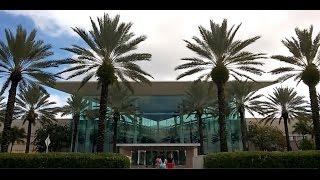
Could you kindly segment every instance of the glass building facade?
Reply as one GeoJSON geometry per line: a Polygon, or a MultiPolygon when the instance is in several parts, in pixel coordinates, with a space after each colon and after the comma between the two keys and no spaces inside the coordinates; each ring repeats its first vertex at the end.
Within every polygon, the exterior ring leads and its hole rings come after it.
{"type": "MultiPolygon", "coordinates": [[[[133,98],[136,98],[134,106],[137,108],[137,112],[129,117],[120,118],[120,122],[118,122],[118,132],[117,143],[123,143],[131,147],[132,165],[140,164],[149,166],[153,164],[157,155],[162,154],[166,156],[169,153],[173,153],[174,157],[178,164],[182,165],[186,165],[186,148],[178,148],[177,144],[182,143],[199,143],[198,121],[194,115],[181,114],[178,109],[181,104],[185,93],[193,82],[189,81],[182,82],[180,81],[158,81],[150,83],[151,85],[144,85],[130,81],[134,91],[133,98]],[[155,143],[152,145],[164,145],[163,149],[155,149],[151,146],[147,146],[148,143],[155,143]],[[165,145],[173,142],[174,149],[170,149],[165,145]],[[144,147],[150,147],[147,149],[138,145],[143,142],[144,147]],[[139,148],[132,148],[137,145],[139,148]]],[[[96,140],[98,129],[98,119],[86,119],[81,116],[75,149],[79,152],[96,152],[96,140]]],[[[203,114],[204,149],[205,153],[212,152],[220,152],[219,130],[218,117],[208,114],[203,114]]],[[[240,123],[240,118],[236,116],[227,116],[226,120],[228,151],[237,151],[242,150],[240,123]]],[[[90,101],[90,110],[98,107],[100,91],[97,87],[97,82],[87,82],[79,91],[90,101]]],[[[112,152],[113,130],[113,120],[111,118],[106,120],[104,152],[112,152]]],[[[80,87],[80,82],[58,82],[55,88],[67,93],[72,94],[80,87]]],[[[254,87],[258,90],[274,83],[273,82],[257,82],[254,87]]],[[[225,91],[230,91],[228,83],[225,91]]]]}
{"type": "MultiPolygon", "coordinates": [[[[132,97],[136,98],[134,106],[138,109],[136,115],[132,115],[131,118],[127,117],[122,118],[118,124],[118,132],[117,143],[198,143],[199,141],[198,124],[195,115],[188,116],[187,114],[180,114],[178,108],[182,101],[184,95],[141,95],[132,97]]],[[[79,124],[79,130],[76,145],[77,152],[96,152],[96,138],[98,127],[98,119],[85,119],[82,117],[79,124]]],[[[202,116],[204,124],[204,149],[205,153],[212,152],[220,152],[220,145],[218,132],[219,126],[217,119],[210,114],[205,114],[202,116]]],[[[242,148],[240,129],[240,121],[238,117],[232,116],[226,118],[227,128],[227,135],[229,151],[234,151],[241,150],[242,148]]],[[[107,119],[106,124],[105,142],[104,146],[106,152],[112,152],[113,128],[113,123],[112,119],[107,119]]],[[[86,98],[90,101],[90,105],[89,109],[95,109],[98,105],[98,101],[89,96],[86,98]]]]}

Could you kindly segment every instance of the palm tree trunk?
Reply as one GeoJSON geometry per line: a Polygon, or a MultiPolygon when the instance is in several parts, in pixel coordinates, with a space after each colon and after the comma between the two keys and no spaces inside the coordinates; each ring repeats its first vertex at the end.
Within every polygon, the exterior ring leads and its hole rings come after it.
{"type": "Polygon", "coordinates": [[[124,121],[125,130],[124,135],[124,143],[127,143],[127,135],[128,127],[128,123],[127,125],[124,121]]]}
{"type": "Polygon", "coordinates": [[[18,84],[19,81],[12,81],[11,87],[9,91],[8,99],[6,107],[6,111],[5,115],[4,124],[2,135],[1,150],[1,152],[6,152],[8,151],[9,141],[9,135],[11,127],[13,114],[15,101],[16,97],[16,91],[18,84]]]}
{"type": "Polygon", "coordinates": [[[193,143],[193,139],[192,128],[191,119],[190,122],[190,134],[189,132],[190,138],[190,143],[193,143]]]}
{"type": "Polygon", "coordinates": [[[101,89],[100,102],[99,117],[98,128],[97,145],[97,152],[103,152],[104,150],[104,145],[105,127],[105,123],[107,108],[108,89],[108,84],[102,82],[101,89]]]}
{"type": "Polygon", "coordinates": [[[120,118],[120,114],[117,112],[115,112],[114,115],[114,120],[113,133],[114,131],[113,138],[113,152],[116,153],[117,151],[116,145],[117,143],[117,132],[118,134],[117,129],[117,125],[120,118]]]}
{"type": "Polygon", "coordinates": [[[74,117],[74,121],[73,119],[74,123],[73,131],[72,144],[72,150],[70,151],[75,152],[75,147],[77,139],[76,139],[78,132],[78,126],[80,118],[80,114],[75,114],[74,117]]]}
{"type": "Polygon", "coordinates": [[[11,143],[10,153],[12,153],[12,151],[14,143],[11,143]]]}
{"type": "Polygon", "coordinates": [[[226,114],[225,109],[225,91],[224,93],[225,84],[223,83],[216,83],[218,96],[218,103],[219,115],[218,119],[219,127],[220,147],[220,151],[223,152],[227,152],[228,150],[226,132],[226,127],[225,118],[226,114]]]}
{"type": "Polygon", "coordinates": [[[177,124],[177,116],[174,116],[174,128],[175,126],[174,131],[175,137],[178,137],[178,134],[177,129],[178,131],[177,124]]]}
{"type": "Polygon", "coordinates": [[[203,130],[203,124],[201,116],[203,115],[199,112],[197,112],[198,124],[199,132],[200,146],[199,153],[200,155],[204,155],[204,150],[203,143],[204,139],[203,130]]]}
{"type": "Polygon", "coordinates": [[[317,95],[316,88],[315,86],[309,86],[309,91],[311,106],[312,113],[312,117],[314,128],[314,134],[315,138],[316,150],[320,150],[320,130],[319,113],[319,106],[318,99],[317,95]]]}
{"type": "Polygon", "coordinates": [[[245,114],[244,109],[239,109],[240,119],[241,127],[242,141],[243,147],[243,151],[248,151],[247,135],[247,126],[245,118],[245,114]]]}
{"type": "Polygon", "coordinates": [[[28,122],[27,137],[27,139],[25,153],[29,153],[30,146],[31,136],[31,132],[32,124],[30,120],[28,122]]]}
{"type": "Polygon", "coordinates": [[[96,128],[95,123],[93,119],[93,124],[94,124],[93,129],[93,133],[92,137],[93,135],[92,142],[92,153],[94,153],[96,142],[96,135],[95,131],[96,133],[95,126],[96,128]]]}
{"type": "Polygon", "coordinates": [[[287,117],[283,117],[284,121],[284,125],[286,138],[287,147],[287,151],[292,151],[292,149],[290,143],[289,135],[288,126],[288,118],[287,117]]]}

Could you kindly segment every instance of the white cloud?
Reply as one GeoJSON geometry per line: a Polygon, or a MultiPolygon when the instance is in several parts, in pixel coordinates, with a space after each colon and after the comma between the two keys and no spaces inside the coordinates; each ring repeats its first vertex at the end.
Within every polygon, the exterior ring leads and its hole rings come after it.
{"type": "Polygon", "coordinates": [[[49,101],[53,102],[57,102],[55,103],[59,105],[59,106],[63,106],[67,104],[66,101],[68,99],[62,98],[60,98],[62,97],[54,94],[51,94],[49,98],[49,101]]]}
{"type": "MultiPolygon", "coordinates": [[[[67,100],[68,96],[59,96],[53,93],[51,93],[49,99],[49,101],[54,102],[56,102],[56,106],[61,107],[67,104],[67,100]]],[[[72,118],[72,115],[61,116],[61,113],[58,113],[55,117],[58,119],[65,118],[69,119],[72,118]]]]}

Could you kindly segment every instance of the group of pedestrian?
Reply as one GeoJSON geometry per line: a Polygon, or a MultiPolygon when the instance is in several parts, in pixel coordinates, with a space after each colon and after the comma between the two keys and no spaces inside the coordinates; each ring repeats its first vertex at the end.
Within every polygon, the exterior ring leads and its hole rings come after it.
{"type": "Polygon", "coordinates": [[[173,155],[174,154],[170,153],[167,160],[162,153],[162,155],[159,155],[157,156],[155,164],[156,164],[156,168],[163,169],[170,169],[174,168],[175,165],[173,155]]]}

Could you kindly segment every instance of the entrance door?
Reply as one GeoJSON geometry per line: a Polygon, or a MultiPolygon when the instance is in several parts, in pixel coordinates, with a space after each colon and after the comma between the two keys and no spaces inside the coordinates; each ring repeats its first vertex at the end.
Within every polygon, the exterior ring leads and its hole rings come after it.
{"type": "Polygon", "coordinates": [[[138,155],[137,164],[140,165],[146,165],[146,151],[144,150],[138,150],[138,155]]]}

